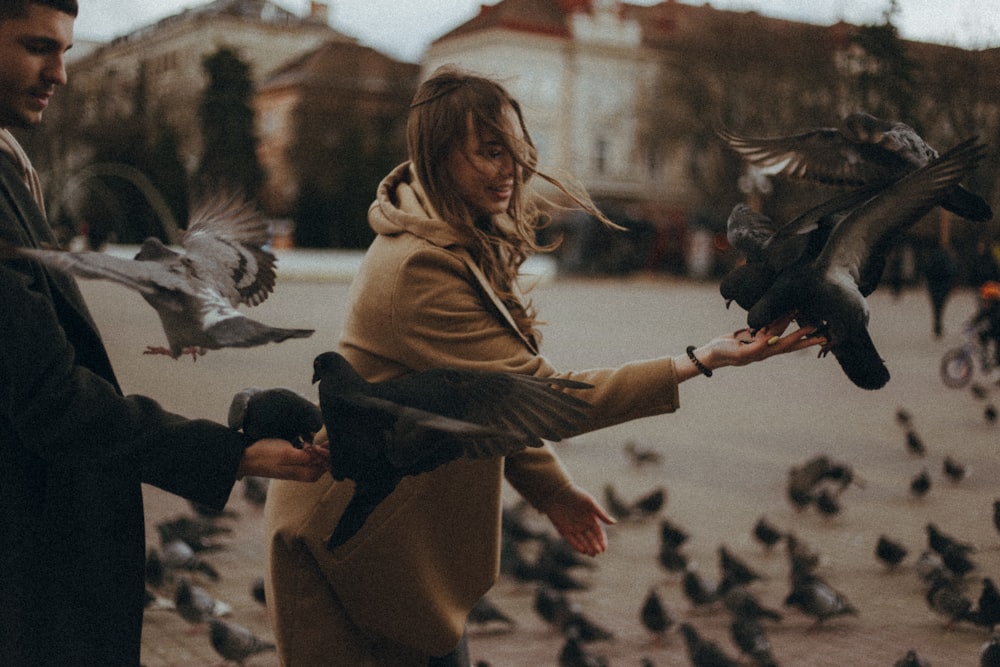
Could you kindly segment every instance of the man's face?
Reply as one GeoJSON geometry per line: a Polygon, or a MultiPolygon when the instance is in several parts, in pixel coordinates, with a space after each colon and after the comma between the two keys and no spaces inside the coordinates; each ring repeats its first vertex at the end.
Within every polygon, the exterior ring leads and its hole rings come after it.
{"type": "Polygon", "coordinates": [[[24,18],[0,20],[0,128],[14,127],[29,128],[38,124],[56,86],[67,82],[63,55],[72,46],[74,17],[46,6],[31,4],[24,18]]]}

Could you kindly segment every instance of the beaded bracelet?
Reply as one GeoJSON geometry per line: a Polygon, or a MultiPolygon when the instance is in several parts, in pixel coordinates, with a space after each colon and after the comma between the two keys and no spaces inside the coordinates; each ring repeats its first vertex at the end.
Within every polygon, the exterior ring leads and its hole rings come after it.
{"type": "Polygon", "coordinates": [[[705,366],[694,354],[695,346],[687,346],[686,351],[687,355],[699,371],[707,377],[712,377],[713,371],[705,366]]]}

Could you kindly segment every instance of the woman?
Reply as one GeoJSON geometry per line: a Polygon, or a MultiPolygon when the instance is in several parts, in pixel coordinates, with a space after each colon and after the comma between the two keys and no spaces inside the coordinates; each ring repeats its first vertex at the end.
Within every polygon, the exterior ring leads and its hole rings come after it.
{"type": "MultiPolygon", "coordinates": [[[[516,289],[517,270],[528,254],[538,249],[534,239],[541,218],[526,184],[536,172],[536,153],[517,102],[496,82],[443,67],[418,88],[408,120],[408,161],[394,170],[381,182],[368,219],[377,235],[354,282],[339,349],[367,380],[376,381],[436,367],[463,367],[572,378],[595,385],[582,396],[593,405],[590,425],[595,429],[677,409],[678,383],[721,366],[740,365],[821,342],[801,329],[775,341],[788,321],[752,336],[746,331],[723,336],[688,354],[633,363],[620,368],[558,373],[539,353],[535,311],[516,289]]],[[[352,494],[352,485],[326,478],[306,489],[276,482],[270,488],[267,511],[269,569],[268,592],[280,654],[285,664],[406,665],[469,664],[461,646],[467,611],[492,585],[498,573],[502,480],[506,479],[532,505],[545,514],[575,549],[593,557],[608,545],[602,524],[614,521],[589,495],[573,483],[550,448],[545,447],[489,461],[458,460],[429,473],[406,478],[349,542],[329,553],[325,542],[352,494]]],[[[611,225],[583,193],[575,193],[555,179],[539,174],[590,213],[611,225]]]]}

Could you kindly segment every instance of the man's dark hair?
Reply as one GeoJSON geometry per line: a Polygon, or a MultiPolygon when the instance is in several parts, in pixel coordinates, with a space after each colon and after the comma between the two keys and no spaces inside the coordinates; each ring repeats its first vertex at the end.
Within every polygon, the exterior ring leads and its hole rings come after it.
{"type": "Polygon", "coordinates": [[[77,0],[0,0],[0,20],[19,18],[23,18],[27,13],[29,6],[34,5],[40,5],[52,8],[74,17],[78,16],[78,4],[77,0]]]}

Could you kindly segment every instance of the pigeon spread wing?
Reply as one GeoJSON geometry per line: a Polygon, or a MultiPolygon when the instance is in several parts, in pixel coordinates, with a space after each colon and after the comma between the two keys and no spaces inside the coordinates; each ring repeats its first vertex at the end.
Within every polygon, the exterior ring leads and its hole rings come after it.
{"type": "Polygon", "coordinates": [[[234,198],[220,198],[204,205],[193,214],[191,223],[183,241],[186,260],[202,279],[212,284],[236,306],[241,303],[252,306],[262,303],[273,290],[276,279],[274,255],[262,248],[269,242],[269,229],[266,220],[246,201],[234,198]]]}
{"type": "MultiPolygon", "coordinates": [[[[826,127],[787,136],[771,137],[746,137],[722,130],[717,133],[731,148],[752,164],[762,167],[780,168],[778,174],[788,179],[805,180],[834,185],[854,186],[892,182],[940,157],[913,128],[903,123],[892,123],[864,113],[854,113],[845,117],[838,128],[826,127]]],[[[983,222],[993,218],[992,209],[983,198],[957,183],[939,202],[942,207],[970,221],[983,222]]]]}

